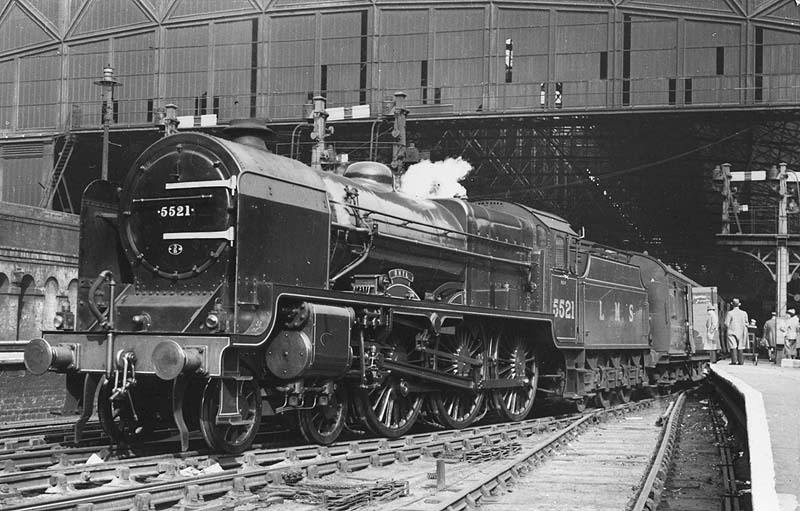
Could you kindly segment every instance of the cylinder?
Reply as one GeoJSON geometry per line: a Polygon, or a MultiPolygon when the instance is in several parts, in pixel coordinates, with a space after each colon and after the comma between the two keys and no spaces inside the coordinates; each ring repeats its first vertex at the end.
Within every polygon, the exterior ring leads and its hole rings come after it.
{"type": "Polygon", "coordinates": [[[299,309],[308,314],[308,319],[302,322],[302,328],[295,329],[287,328],[279,331],[272,337],[265,354],[266,365],[271,374],[279,378],[288,380],[300,377],[311,378],[335,378],[344,374],[352,365],[352,352],[350,348],[351,327],[354,315],[353,309],[349,308],[310,303],[306,303],[299,309]]]}

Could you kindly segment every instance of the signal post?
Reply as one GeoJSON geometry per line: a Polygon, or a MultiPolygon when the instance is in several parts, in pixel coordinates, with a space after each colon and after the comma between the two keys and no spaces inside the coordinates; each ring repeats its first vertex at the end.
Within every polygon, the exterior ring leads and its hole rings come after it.
{"type": "Polygon", "coordinates": [[[718,244],[731,247],[735,251],[744,253],[756,259],[765,267],[776,282],[776,311],[780,319],[786,317],[787,284],[800,266],[800,233],[788,234],[788,202],[798,192],[797,188],[800,184],[798,173],[787,169],[787,163],[782,163],[768,171],[732,172],[728,163],[715,167],[713,178],[716,187],[723,196],[722,215],[722,232],[717,235],[718,244]],[[774,232],[743,232],[738,214],[747,211],[747,206],[739,204],[732,182],[766,181],[777,194],[777,224],[774,232]],[[788,181],[790,177],[796,185],[794,192],[790,193],[788,181]]]}

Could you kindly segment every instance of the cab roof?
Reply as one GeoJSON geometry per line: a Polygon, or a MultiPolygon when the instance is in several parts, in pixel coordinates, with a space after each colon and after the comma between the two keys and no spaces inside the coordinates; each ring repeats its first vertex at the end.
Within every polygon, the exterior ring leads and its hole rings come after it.
{"type": "Polygon", "coordinates": [[[523,204],[500,200],[480,200],[475,202],[481,204],[487,207],[498,207],[518,216],[522,216],[522,211],[526,212],[537,219],[549,229],[569,234],[577,237],[579,234],[574,231],[565,219],[552,213],[532,208],[523,204]]]}
{"type": "Polygon", "coordinates": [[[526,208],[550,229],[567,233],[574,236],[580,236],[572,228],[568,222],[563,218],[551,213],[531,208],[526,208]]]}

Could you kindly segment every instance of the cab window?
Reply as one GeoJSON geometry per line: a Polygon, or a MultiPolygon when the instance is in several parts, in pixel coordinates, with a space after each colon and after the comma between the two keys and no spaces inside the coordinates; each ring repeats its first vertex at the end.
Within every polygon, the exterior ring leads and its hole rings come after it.
{"type": "Polygon", "coordinates": [[[536,228],[536,244],[538,249],[544,249],[546,245],[546,231],[544,227],[539,224],[536,228]]]}
{"type": "Polygon", "coordinates": [[[577,270],[576,260],[578,241],[575,237],[569,236],[568,239],[568,248],[566,256],[567,260],[567,267],[569,268],[570,272],[575,273],[577,270]]]}
{"type": "Polygon", "coordinates": [[[566,239],[564,235],[558,234],[555,237],[555,267],[565,269],[567,264],[567,250],[566,239]]]}
{"type": "Polygon", "coordinates": [[[678,293],[677,284],[673,282],[670,290],[668,304],[668,316],[673,319],[677,319],[677,312],[676,301],[678,293]]]}

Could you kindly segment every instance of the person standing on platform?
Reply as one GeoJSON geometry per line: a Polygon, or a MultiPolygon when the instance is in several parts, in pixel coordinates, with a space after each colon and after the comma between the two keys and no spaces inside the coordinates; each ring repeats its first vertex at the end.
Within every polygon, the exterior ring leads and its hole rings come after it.
{"type": "MultiPolygon", "coordinates": [[[[714,305],[709,304],[707,308],[706,328],[707,344],[709,346],[715,346],[721,350],[721,346],[719,346],[717,342],[719,334],[718,314],[714,305]]],[[[711,361],[712,363],[716,362],[716,357],[719,350],[711,350],[711,361]]]]}
{"type": "Polygon", "coordinates": [[[769,361],[773,363],[777,337],[777,314],[773,311],[770,318],[765,323],[763,327],[763,338],[766,344],[766,348],[768,352],[769,361]]]}
{"type": "Polygon", "coordinates": [[[758,352],[758,329],[756,319],[750,318],[748,326],[748,336],[747,341],[743,349],[749,349],[755,363],[757,364],[758,352]]]}
{"type": "Polygon", "coordinates": [[[791,308],[787,310],[789,317],[786,323],[785,339],[784,346],[784,358],[796,359],[797,354],[797,343],[798,329],[800,329],[800,322],[796,314],[795,309],[791,308]]]}
{"type": "Polygon", "coordinates": [[[739,298],[732,298],[732,309],[726,314],[725,323],[727,334],[728,345],[731,353],[731,365],[743,365],[743,355],[742,350],[747,346],[749,315],[743,310],[739,308],[741,304],[739,298]]]}

